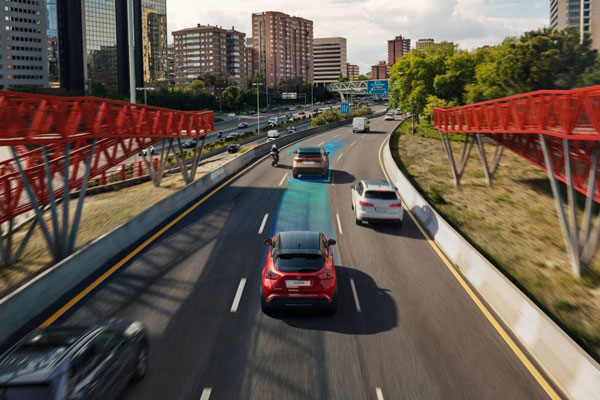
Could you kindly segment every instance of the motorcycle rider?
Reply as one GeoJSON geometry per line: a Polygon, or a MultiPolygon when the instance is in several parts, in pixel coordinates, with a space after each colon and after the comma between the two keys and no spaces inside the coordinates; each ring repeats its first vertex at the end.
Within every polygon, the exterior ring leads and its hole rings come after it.
{"type": "Polygon", "coordinates": [[[220,138],[222,137],[222,131],[219,131],[217,137],[220,138]]]}
{"type": "Polygon", "coordinates": [[[271,154],[275,156],[277,163],[279,160],[279,151],[276,145],[277,144],[273,144],[271,148],[271,154]]]}

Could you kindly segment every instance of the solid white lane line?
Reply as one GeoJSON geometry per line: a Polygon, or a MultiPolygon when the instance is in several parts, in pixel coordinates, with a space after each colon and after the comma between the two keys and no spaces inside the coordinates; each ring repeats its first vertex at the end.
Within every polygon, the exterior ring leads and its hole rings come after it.
{"type": "Polygon", "coordinates": [[[343,152],[338,156],[337,161],[339,161],[340,160],[344,153],[343,152]]]}
{"type": "Polygon", "coordinates": [[[210,388],[204,388],[201,395],[200,400],[209,400],[212,389],[210,388]]]}
{"type": "Polygon", "coordinates": [[[338,223],[338,227],[340,234],[344,234],[343,233],[340,220],[339,215],[340,214],[336,213],[337,223],[338,223]]]}
{"type": "Polygon", "coordinates": [[[239,285],[230,310],[233,313],[237,311],[245,285],[246,281],[246,278],[241,278],[239,285]]]}
{"type": "Polygon", "coordinates": [[[324,141],[322,142],[317,145],[318,147],[324,144],[325,142],[324,141]]]}
{"type": "Polygon", "coordinates": [[[282,178],[280,182],[279,181],[279,186],[281,186],[287,177],[288,175],[288,173],[286,173],[282,178]]]}
{"type": "Polygon", "coordinates": [[[350,278],[350,281],[356,306],[357,312],[361,312],[360,304],[358,298],[357,293],[354,282],[352,278],[350,278]]]}
{"type": "Polygon", "coordinates": [[[270,214],[266,213],[263,219],[258,232],[259,235],[263,233],[265,226],[269,215],[270,214]]]}
{"type": "Polygon", "coordinates": [[[384,400],[384,399],[381,388],[377,387],[376,390],[377,399],[380,400],[384,400]]]}

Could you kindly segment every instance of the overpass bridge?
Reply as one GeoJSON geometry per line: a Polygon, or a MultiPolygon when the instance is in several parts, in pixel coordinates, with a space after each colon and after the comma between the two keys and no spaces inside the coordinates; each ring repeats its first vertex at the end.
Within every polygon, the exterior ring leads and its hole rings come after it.
{"type": "MultiPolygon", "coordinates": [[[[340,95],[341,101],[346,101],[346,98],[352,96],[371,96],[376,95],[372,93],[368,93],[368,82],[370,81],[364,80],[360,81],[356,80],[357,81],[336,82],[327,85],[327,90],[331,93],[336,93],[340,95]]],[[[389,81],[389,79],[385,79],[383,80],[377,80],[380,81],[389,81]]]]}

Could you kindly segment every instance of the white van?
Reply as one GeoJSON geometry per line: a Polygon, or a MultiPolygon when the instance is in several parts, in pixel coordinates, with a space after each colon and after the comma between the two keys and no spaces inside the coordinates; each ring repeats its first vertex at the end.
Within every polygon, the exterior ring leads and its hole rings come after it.
{"type": "Polygon", "coordinates": [[[268,142],[276,139],[279,138],[279,134],[278,130],[269,130],[267,133],[268,142]]]}
{"type": "Polygon", "coordinates": [[[367,118],[363,117],[357,117],[353,118],[353,131],[354,133],[359,132],[369,132],[370,130],[370,122],[367,118]]]}
{"type": "Polygon", "coordinates": [[[273,116],[269,118],[268,123],[273,123],[271,124],[277,125],[279,122],[279,120],[277,116],[273,116]]]}

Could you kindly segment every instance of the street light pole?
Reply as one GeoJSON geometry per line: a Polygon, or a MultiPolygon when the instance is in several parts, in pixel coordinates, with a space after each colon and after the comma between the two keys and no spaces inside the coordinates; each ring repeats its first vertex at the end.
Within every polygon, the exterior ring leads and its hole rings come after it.
{"type": "Polygon", "coordinates": [[[144,105],[147,105],[147,91],[150,90],[154,90],[157,88],[153,87],[137,87],[139,88],[135,88],[135,90],[140,90],[144,92],[144,105]]]}
{"type": "Polygon", "coordinates": [[[261,133],[260,132],[260,116],[259,97],[259,88],[264,84],[260,83],[254,83],[251,85],[256,86],[257,98],[257,134],[261,133]]]}

